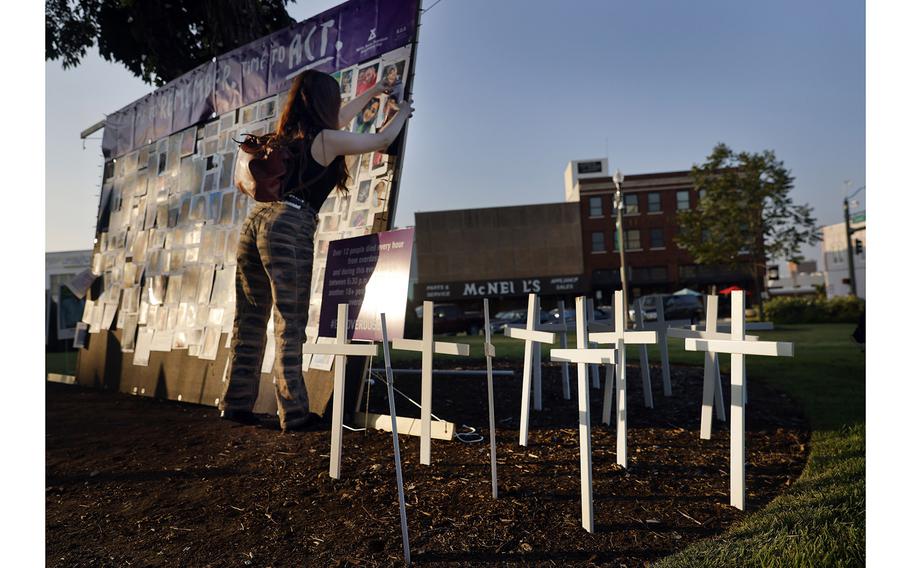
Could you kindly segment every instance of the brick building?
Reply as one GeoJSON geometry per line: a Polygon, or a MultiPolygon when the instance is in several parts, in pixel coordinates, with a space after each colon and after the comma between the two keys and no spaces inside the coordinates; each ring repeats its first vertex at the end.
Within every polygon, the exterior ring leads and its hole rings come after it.
{"type": "MultiPolygon", "coordinates": [[[[623,228],[631,296],[636,297],[650,293],[672,292],[684,287],[706,292],[713,286],[722,289],[735,284],[747,290],[752,288],[752,280],[746,267],[736,270],[724,267],[696,265],[688,253],[677,246],[675,240],[678,230],[676,219],[677,211],[696,207],[698,198],[689,170],[624,176],[622,187],[624,198],[623,228]]],[[[585,263],[585,274],[593,297],[603,300],[609,298],[610,291],[620,288],[620,262],[613,207],[615,186],[606,166],[606,159],[573,161],[568,164],[565,174],[565,196],[567,201],[578,201],[580,209],[582,241],[585,263]]]]}
{"type": "Polygon", "coordinates": [[[560,298],[571,300],[575,295],[587,293],[588,289],[583,279],[584,265],[578,203],[539,204],[415,213],[417,281],[414,291],[414,300],[455,301],[477,308],[483,297],[494,298],[494,310],[525,306],[528,292],[537,292],[548,306],[560,298]]]}

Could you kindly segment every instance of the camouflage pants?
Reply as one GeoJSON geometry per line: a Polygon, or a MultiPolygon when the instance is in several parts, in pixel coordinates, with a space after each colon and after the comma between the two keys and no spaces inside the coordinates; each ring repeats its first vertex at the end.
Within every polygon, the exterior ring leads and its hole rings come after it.
{"type": "Polygon", "coordinates": [[[276,378],[276,394],[281,424],[285,425],[285,416],[290,413],[306,415],[309,410],[308,398],[302,374],[302,348],[308,315],[313,257],[313,238],[316,222],[314,214],[306,205],[299,209],[285,202],[256,203],[243,225],[237,252],[236,303],[228,377],[221,400],[221,409],[252,410],[259,390],[260,376],[266,342],[267,324],[274,305],[274,328],[276,344],[276,358],[273,372],[276,378]]]}

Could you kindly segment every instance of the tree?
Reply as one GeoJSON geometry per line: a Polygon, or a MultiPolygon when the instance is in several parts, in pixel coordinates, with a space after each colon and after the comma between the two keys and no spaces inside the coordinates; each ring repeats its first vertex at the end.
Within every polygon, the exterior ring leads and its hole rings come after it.
{"type": "Polygon", "coordinates": [[[679,232],[676,242],[691,254],[697,263],[734,267],[746,264],[753,281],[753,294],[762,318],[762,279],[768,259],[782,259],[799,262],[801,246],[818,243],[818,230],[810,205],[795,204],[790,194],[795,180],[773,152],[767,150],[760,153],[735,152],[720,142],[702,165],[693,165],[692,174],[694,185],[700,196],[696,207],[678,214],[679,232]]]}
{"type": "Polygon", "coordinates": [[[227,2],[216,0],[46,0],[46,60],[62,60],[64,68],[77,66],[91,46],[97,45],[100,55],[109,61],[118,61],[147,83],[160,86],[218,55],[294,23],[285,8],[289,0],[234,0],[227,2]]]}

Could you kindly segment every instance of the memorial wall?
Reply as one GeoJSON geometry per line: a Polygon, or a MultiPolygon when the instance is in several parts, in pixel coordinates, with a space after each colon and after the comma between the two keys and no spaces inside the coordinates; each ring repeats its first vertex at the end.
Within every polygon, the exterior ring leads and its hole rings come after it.
{"type": "MultiPolygon", "coordinates": [[[[395,85],[391,93],[374,97],[345,129],[365,133],[374,132],[391,120],[408,91],[418,12],[418,0],[352,0],[216,58],[107,117],[103,140],[105,160],[92,265],[96,280],[87,294],[81,327],[86,346],[81,350],[77,378],[81,384],[117,389],[124,392],[215,405],[221,389],[232,328],[237,242],[251,200],[234,188],[233,173],[238,141],[244,133],[261,134],[273,131],[291,80],[307,68],[331,73],[339,83],[344,104],[384,79],[395,85]]],[[[345,191],[334,190],[319,212],[307,337],[315,342],[320,319],[322,288],[329,242],[389,229],[394,211],[403,134],[387,154],[378,152],[347,158],[352,181],[345,191]]],[[[275,406],[270,377],[275,355],[271,323],[262,381],[257,411],[269,411],[275,406]]],[[[317,373],[308,373],[307,384],[325,379],[317,373]]]]}

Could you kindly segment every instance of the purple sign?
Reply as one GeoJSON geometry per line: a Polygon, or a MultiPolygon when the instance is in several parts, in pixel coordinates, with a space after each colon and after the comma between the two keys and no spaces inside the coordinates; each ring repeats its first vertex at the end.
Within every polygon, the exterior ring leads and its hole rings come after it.
{"type": "Polygon", "coordinates": [[[348,338],[354,339],[382,341],[379,313],[385,313],[389,339],[403,338],[409,278],[414,236],[414,228],[405,228],[330,242],[327,255],[318,335],[324,337],[337,337],[337,306],[343,302],[349,305],[348,338]]]}
{"type": "Polygon", "coordinates": [[[212,113],[222,114],[286,90],[294,76],[308,69],[316,69],[329,73],[367,60],[410,43],[415,35],[418,0],[351,0],[313,17],[250,43],[193,69],[150,95],[108,116],[101,148],[106,156],[118,157],[152,140],[177,132],[211,117],[212,113]],[[172,108],[172,118],[161,116],[172,108]]]}
{"type": "Polygon", "coordinates": [[[171,83],[175,86],[174,110],[172,129],[171,133],[182,130],[202,120],[210,118],[214,108],[214,93],[215,63],[209,62],[185,74],[171,83]]]}

